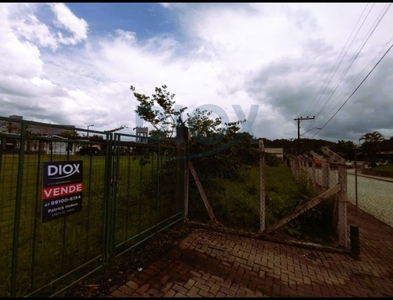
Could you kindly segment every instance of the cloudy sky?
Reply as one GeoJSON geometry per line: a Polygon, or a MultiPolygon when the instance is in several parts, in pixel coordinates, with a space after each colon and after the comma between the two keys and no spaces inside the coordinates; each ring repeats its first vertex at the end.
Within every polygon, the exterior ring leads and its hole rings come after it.
{"type": "Polygon", "coordinates": [[[93,124],[95,130],[107,130],[127,125],[121,132],[133,134],[135,126],[147,126],[134,113],[137,102],[129,88],[132,84],[138,92],[150,96],[156,87],[167,85],[169,92],[176,95],[174,99],[179,107],[187,107],[190,114],[197,108],[210,110],[225,121],[247,120],[242,126],[242,131],[247,131],[257,138],[288,139],[297,137],[297,118],[316,117],[300,122],[300,132],[303,138],[356,141],[365,133],[377,130],[387,138],[393,137],[393,50],[389,51],[393,41],[393,10],[390,3],[293,3],[202,3],[198,4],[164,3],[96,3],[5,4],[0,3],[0,116],[20,115],[27,120],[57,124],[75,125],[81,129],[93,124]]]}

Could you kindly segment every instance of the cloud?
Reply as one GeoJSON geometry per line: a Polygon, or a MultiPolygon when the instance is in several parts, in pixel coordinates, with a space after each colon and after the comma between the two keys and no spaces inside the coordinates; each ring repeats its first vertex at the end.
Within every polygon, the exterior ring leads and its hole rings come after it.
{"type": "Polygon", "coordinates": [[[61,3],[56,3],[54,4],[49,4],[51,8],[57,19],[57,23],[59,27],[62,27],[69,31],[72,35],[71,37],[63,37],[63,33],[59,31],[57,34],[59,42],[66,45],[74,45],[82,41],[87,39],[88,25],[85,20],[77,17],[73,14],[65,4],[61,3]]]}
{"type": "Polygon", "coordinates": [[[89,35],[90,23],[63,4],[0,5],[0,64],[3,68],[0,78],[0,106],[4,115],[18,114],[30,118],[50,120],[54,123],[71,124],[85,128],[87,124],[95,124],[94,130],[106,130],[124,125],[134,128],[138,120],[134,111],[137,104],[129,88],[133,84],[138,92],[151,95],[156,87],[166,84],[170,92],[176,94],[174,101],[180,106],[187,106],[189,114],[198,107],[210,107],[227,116],[229,121],[235,121],[245,116],[251,120],[244,128],[250,128],[256,137],[265,137],[271,139],[297,137],[297,125],[294,118],[316,115],[315,121],[301,121],[301,133],[311,130],[303,137],[312,137],[316,127],[324,127],[315,138],[357,140],[364,133],[378,130],[386,136],[393,135],[392,107],[390,97],[393,88],[391,84],[393,59],[390,53],[344,106],[340,107],[387,49],[388,35],[385,30],[393,25],[393,18],[386,16],[343,78],[346,67],[366,36],[366,31],[385,4],[331,4],[217,3],[188,4],[174,3],[160,3],[177,21],[177,31],[156,34],[149,38],[143,38],[132,28],[113,28],[100,34],[89,35]],[[372,8],[370,18],[354,41],[336,72],[332,72],[340,54],[363,10],[372,8]],[[252,112],[256,108],[258,113],[254,119],[252,112]]]}
{"type": "Polygon", "coordinates": [[[39,46],[46,47],[50,47],[53,49],[57,49],[57,41],[54,35],[51,33],[49,28],[44,24],[39,21],[35,15],[29,14],[23,17],[25,18],[19,20],[13,27],[14,31],[16,32],[18,36],[23,38],[33,43],[35,43],[39,46]]]}

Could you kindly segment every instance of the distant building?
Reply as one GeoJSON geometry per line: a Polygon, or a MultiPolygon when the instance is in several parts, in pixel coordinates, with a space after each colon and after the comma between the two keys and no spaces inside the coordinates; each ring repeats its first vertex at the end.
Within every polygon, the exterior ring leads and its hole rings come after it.
{"type": "MultiPolygon", "coordinates": [[[[29,124],[27,130],[30,134],[36,136],[59,137],[59,133],[60,134],[65,131],[71,131],[75,130],[75,125],[61,125],[61,128],[52,127],[43,125],[29,124]]],[[[0,132],[19,135],[21,133],[22,125],[19,121],[23,120],[23,116],[15,115],[11,115],[8,119],[15,119],[15,122],[0,122],[0,132]]],[[[50,142],[42,142],[39,150],[37,140],[28,139],[26,142],[26,150],[35,152],[40,150],[46,152],[50,150],[51,146],[50,142]]],[[[0,143],[1,143],[2,150],[11,151],[16,151],[19,147],[19,143],[17,139],[14,139],[5,137],[1,139],[0,143]]],[[[71,149],[76,148],[59,141],[60,142],[52,142],[52,149],[57,149],[61,148],[60,152],[65,154],[67,147],[71,149]]]]}
{"type": "Polygon", "coordinates": [[[144,143],[148,143],[148,138],[147,140],[148,134],[148,127],[136,127],[136,133],[137,139],[136,137],[136,142],[144,143]]]}
{"type": "MultiPolygon", "coordinates": [[[[63,132],[68,130],[71,131],[75,130],[75,126],[73,125],[62,125],[61,124],[62,128],[57,128],[49,126],[43,126],[32,124],[30,124],[27,130],[32,134],[37,135],[46,135],[44,136],[58,135],[63,132]]],[[[7,122],[4,122],[0,123],[0,132],[4,132],[20,134],[21,128],[21,123],[16,121],[17,122],[11,122],[5,123],[7,122]]],[[[10,119],[20,120],[23,120],[23,116],[13,115],[9,116],[10,119]]]]}
{"type": "Polygon", "coordinates": [[[284,160],[283,149],[284,148],[265,148],[265,153],[268,153],[273,154],[277,157],[281,159],[282,161],[284,160]]]}
{"type": "Polygon", "coordinates": [[[75,155],[76,153],[76,148],[73,144],[72,142],[65,142],[68,140],[67,138],[55,135],[52,135],[51,138],[55,138],[59,140],[60,141],[51,141],[47,143],[48,145],[45,150],[47,154],[61,154],[65,155],[66,154],[75,155]]]}

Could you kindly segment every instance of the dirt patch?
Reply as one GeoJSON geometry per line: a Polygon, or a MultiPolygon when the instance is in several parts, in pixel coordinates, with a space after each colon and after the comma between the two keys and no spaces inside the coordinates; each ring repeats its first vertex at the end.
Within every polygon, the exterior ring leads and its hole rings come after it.
{"type": "Polygon", "coordinates": [[[157,234],[152,240],[140,245],[116,258],[108,265],[99,270],[95,273],[84,279],[57,297],[106,297],[117,287],[126,283],[128,278],[133,274],[139,270],[144,269],[160,257],[174,248],[177,244],[191,233],[195,226],[188,225],[183,223],[179,223],[174,227],[157,234]]]}

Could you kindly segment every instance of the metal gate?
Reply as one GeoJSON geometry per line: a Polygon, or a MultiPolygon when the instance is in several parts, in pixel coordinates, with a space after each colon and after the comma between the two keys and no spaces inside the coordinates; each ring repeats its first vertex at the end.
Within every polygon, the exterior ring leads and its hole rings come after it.
{"type": "Polygon", "coordinates": [[[57,295],[73,284],[110,262],[113,258],[154,236],[157,232],[182,220],[183,216],[183,186],[179,185],[183,172],[177,158],[182,150],[171,141],[148,138],[138,142],[138,136],[107,132],[0,117],[0,266],[0,297],[49,296],[57,295]],[[47,187],[49,170],[51,166],[69,174],[74,165],[80,176],[77,183],[80,193],[65,196],[59,194],[69,192],[76,186],[64,184],[54,187],[47,187]],[[66,207],[79,207],[74,211],[66,207]]]}
{"type": "Polygon", "coordinates": [[[178,181],[177,172],[176,146],[173,142],[150,138],[146,138],[146,143],[137,143],[133,141],[136,136],[115,133],[113,145],[113,175],[111,179],[113,204],[109,211],[110,216],[108,219],[113,220],[111,236],[111,240],[108,244],[115,248],[110,250],[110,254],[118,255],[132,246],[151,237],[159,231],[183,219],[182,186],[175,185],[178,181]]]}

